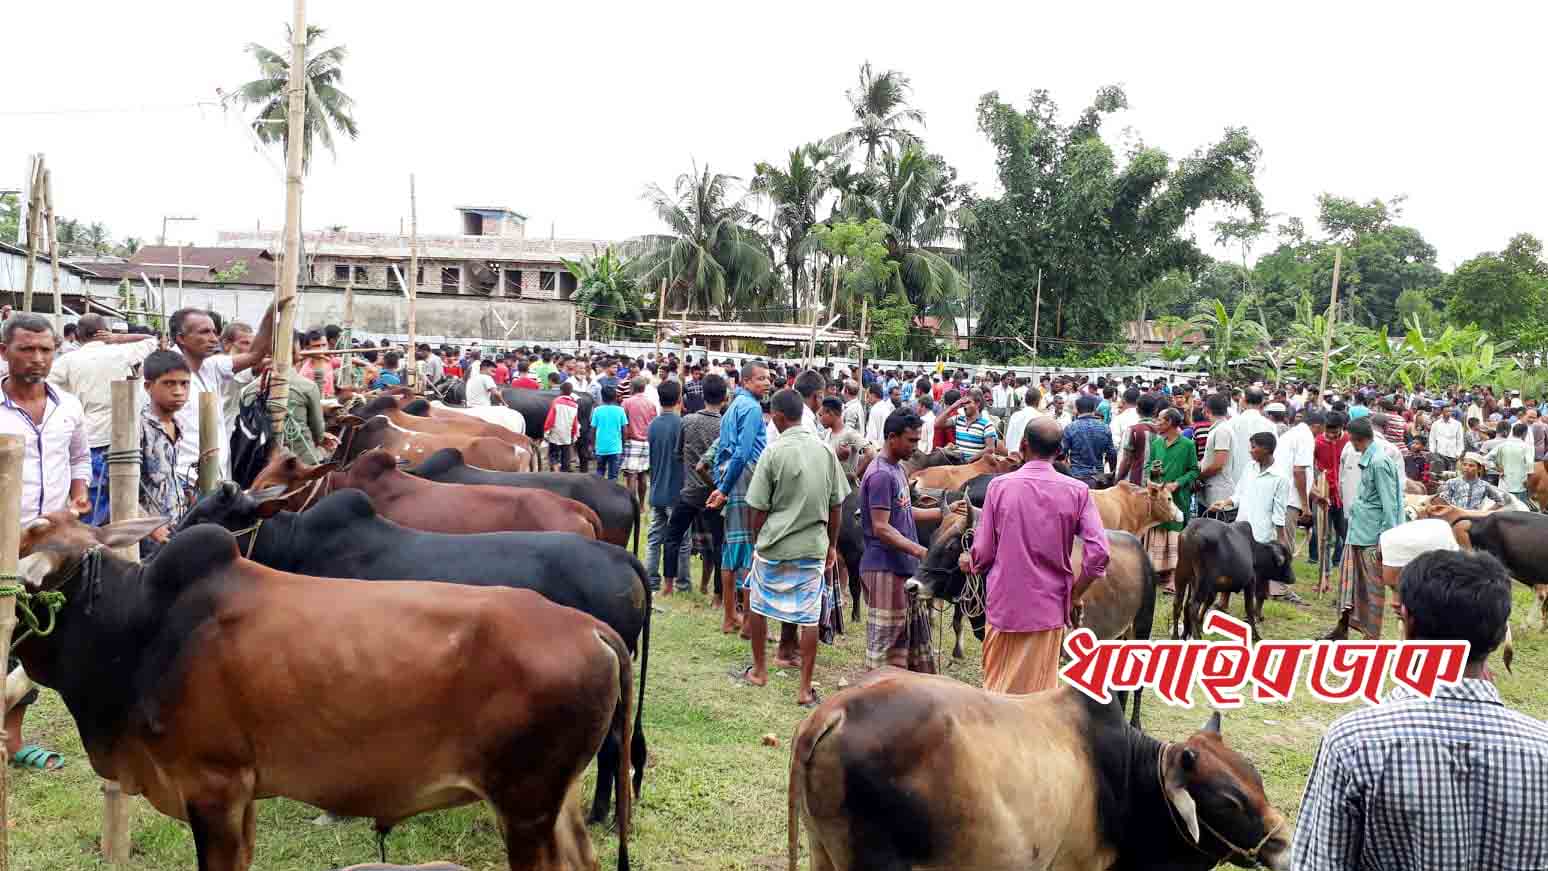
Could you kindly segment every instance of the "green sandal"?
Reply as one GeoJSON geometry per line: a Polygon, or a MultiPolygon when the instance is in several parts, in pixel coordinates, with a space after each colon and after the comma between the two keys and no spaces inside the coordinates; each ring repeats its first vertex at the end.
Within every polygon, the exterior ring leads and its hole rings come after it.
{"type": "Polygon", "coordinates": [[[16,767],[47,771],[56,770],[64,766],[64,757],[56,752],[48,751],[37,745],[25,745],[11,759],[11,764],[16,767]]]}

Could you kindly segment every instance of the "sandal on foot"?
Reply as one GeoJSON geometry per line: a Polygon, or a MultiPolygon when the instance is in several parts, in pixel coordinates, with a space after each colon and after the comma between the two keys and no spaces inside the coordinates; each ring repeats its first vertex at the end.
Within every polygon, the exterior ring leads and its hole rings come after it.
{"type": "Polygon", "coordinates": [[[753,670],[754,666],[749,665],[740,670],[732,669],[727,673],[737,682],[748,686],[756,688],[760,686],[750,681],[750,675],[753,670]]]}
{"type": "Polygon", "coordinates": [[[16,767],[47,771],[56,770],[64,766],[64,757],[56,752],[48,751],[37,745],[30,744],[21,748],[11,759],[11,764],[16,767]]]}
{"type": "Polygon", "coordinates": [[[802,708],[809,709],[815,708],[823,702],[820,694],[814,687],[812,693],[812,698],[806,702],[797,702],[798,706],[802,708]]]}

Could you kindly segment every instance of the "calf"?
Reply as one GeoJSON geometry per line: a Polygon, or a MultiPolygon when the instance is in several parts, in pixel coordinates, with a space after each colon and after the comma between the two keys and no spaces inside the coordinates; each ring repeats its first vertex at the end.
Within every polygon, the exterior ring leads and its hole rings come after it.
{"type": "Polygon", "coordinates": [[[971,462],[959,465],[940,465],[926,468],[910,476],[910,481],[921,487],[932,489],[960,490],[972,479],[984,474],[995,475],[1014,471],[1017,465],[1012,459],[986,452],[981,454],[971,462]]]}
{"type": "MultiPolygon", "coordinates": [[[[649,648],[651,601],[642,564],[624,549],[556,532],[508,532],[473,535],[446,535],[407,529],[377,516],[366,494],[350,488],[331,494],[303,514],[282,511],[287,496],[276,488],[249,495],[228,482],[202,499],[185,515],[178,533],[208,522],[236,532],[248,558],[275,569],[315,576],[340,576],[374,581],[429,580],[474,586],[501,586],[535,590],[549,600],[597,617],[612,628],[640,658],[640,713],[642,709],[649,648]]],[[[603,744],[591,819],[605,818],[609,788],[615,775],[626,780],[630,772],[619,769],[619,748],[610,740],[603,744]]],[[[634,782],[638,790],[647,757],[641,716],[637,713],[633,736],[634,782]]]]}
{"type": "Polygon", "coordinates": [[[525,434],[471,415],[448,412],[439,415],[433,414],[429,403],[422,399],[389,395],[380,397],[356,413],[364,421],[376,416],[386,416],[395,426],[415,432],[442,434],[454,433],[474,437],[494,438],[533,454],[533,442],[525,434]]]}
{"type": "MultiPolygon", "coordinates": [[[[504,387],[500,393],[507,406],[516,410],[522,414],[528,436],[536,442],[544,438],[542,429],[550,406],[561,393],[557,390],[535,390],[524,388],[504,387]]],[[[575,448],[582,472],[586,472],[592,455],[593,441],[590,425],[590,418],[594,403],[593,397],[586,391],[572,392],[572,397],[577,403],[577,419],[580,429],[575,448]]]]}
{"type": "Polygon", "coordinates": [[[472,462],[486,468],[502,471],[525,471],[531,468],[532,455],[530,451],[495,438],[454,433],[426,433],[404,429],[396,425],[387,416],[379,415],[363,422],[358,417],[347,415],[340,418],[342,446],[336,455],[346,464],[369,449],[382,448],[404,463],[422,462],[441,449],[456,448],[472,462]]]}
{"type": "Polygon", "coordinates": [[[628,546],[632,529],[634,542],[633,549],[637,551],[640,532],[640,504],[631,491],[595,475],[557,472],[537,473],[515,473],[495,471],[465,462],[463,455],[457,450],[447,449],[438,452],[416,467],[405,469],[409,474],[443,483],[486,484],[541,489],[585,504],[596,512],[602,523],[601,540],[621,546],[628,546]]]}
{"type": "Polygon", "coordinates": [[[1124,723],[1117,704],[1101,705],[1068,688],[1020,696],[994,694],[942,677],[886,669],[824,702],[799,725],[792,740],[788,796],[788,868],[797,869],[800,825],[807,826],[813,871],[938,868],[1074,871],[1145,868],[1204,871],[1226,862],[1289,869],[1291,829],[1284,817],[1268,803],[1257,769],[1223,742],[1218,713],[1186,741],[1165,744],[1124,723]]]}
{"type": "MultiPolygon", "coordinates": [[[[549,602],[532,591],[409,582],[377,585],[293,575],[242,559],[231,533],[208,525],[181,533],[144,567],[103,550],[131,544],[166,520],[162,517],[93,529],[61,511],[32,521],[24,530],[20,576],[32,591],[57,590],[66,597],[53,633],[23,638],[14,651],[35,680],[60,692],[75,721],[94,771],[190,826],[201,871],[245,871],[253,861],[257,799],[285,796],[341,815],[373,818],[382,837],[400,821],[424,812],[487,800],[495,812],[511,869],[595,868],[596,858],[575,801],[584,768],[608,734],[628,750],[632,674],[628,650],[618,635],[599,620],[549,602]]],[[[620,869],[625,869],[631,790],[618,782],[620,869]]]]}
{"type": "Polygon", "coordinates": [[[1162,523],[1181,523],[1185,518],[1164,485],[1151,483],[1143,487],[1125,481],[1106,489],[1090,491],[1102,517],[1104,529],[1122,530],[1143,538],[1149,530],[1162,523]]]}
{"type": "Polygon", "coordinates": [[[354,488],[366,493],[377,513],[389,520],[420,531],[459,534],[513,531],[570,532],[589,539],[597,539],[602,525],[595,512],[585,505],[545,491],[483,485],[441,484],[401,472],[393,455],[376,448],[361,455],[345,471],[337,471],[334,462],[306,467],[294,455],[279,452],[253,482],[252,492],[278,486],[288,495],[287,510],[302,511],[337,489],[354,488]]]}
{"type": "Polygon", "coordinates": [[[1268,598],[1269,581],[1293,582],[1293,563],[1289,549],[1279,542],[1264,544],[1253,539],[1251,525],[1244,521],[1228,524],[1212,518],[1197,518],[1191,521],[1181,536],[1178,565],[1174,577],[1175,593],[1173,603],[1172,638],[1199,638],[1204,614],[1219,597],[1223,608],[1231,592],[1244,593],[1246,618],[1254,638],[1261,638],[1262,604],[1268,598]]]}

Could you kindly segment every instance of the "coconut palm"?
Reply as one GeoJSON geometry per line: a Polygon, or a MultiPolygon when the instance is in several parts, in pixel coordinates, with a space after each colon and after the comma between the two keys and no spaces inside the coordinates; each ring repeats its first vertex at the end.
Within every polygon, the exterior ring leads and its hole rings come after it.
{"type": "Polygon", "coordinates": [[[943,197],[941,163],[916,146],[909,146],[899,155],[885,154],[877,171],[877,191],[872,200],[873,216],[879,218],[890,230],[887,240],[889,258],[898,265],[888,289],[904,292],[909,301],[921,311],[935,311],[945,316],[962,294],[963,281],[960,274],[947,259],[926,247],[940,241],[950,223],[951,214],[943,197]]]}
{"type": "Polygon", "coordinates": [[[604,341],[610,341],[615,334],[615,323],[637,321],[643,317],[639,288],[627,273],[624,261],[610,244],[604,251],[596,252],[577,261],[561,258],[563,265],[577,281],[577,288],[573,298],[575,303],[586,315],[602,321],[602,336],[604,341]]]}
{"type": "Polygon", "coordinates": [[[797,320],[803,276],[802,261],[817,247],[809,232],[817,222],[817,208],[830,187],[826,164],[832,154],[823,144],[811,143],[791,151],[785,163],[779,166],[761,162],[755,165],[756,174],[749,188],[750,193],[767,197],[774,206],[771,229],[782,251],[790,285],[792,320],[797,320]]]}
{"type": "Polygon", "coordinates": [[[92,254],[99,256],[108,253],[111,249],[111,236],[106,226],[99,222],[94,222],[85,228],[82,234],[82,243],[89,248],[92,254]]]}
{"type": "Polygon", "coordinates": [[[776,285],[768,248],[753,227],[757,220],[743,205],[743,197],[733,198],[732,189],[739,181],[736,177],[712,172],[708,166],[701,169],[695,164],[691,172],[678,176],[671,193],[652,183],[643,194],[671,232],[642,237],[627,250],[633,256],[628,273],[642,286],[653,292],[665,280],[668,306],[728,314],[731,309],[751,307],[776,285]]]}
{"type": "Polygon", "coordinates": [[[828,143],[836,152],[862,145],[866,152],[866,168],[873,166],[880,152],[916,144],[919,138],[904,126],[909,123],[924,125],[924,114],[907,103],[912,83],[906,74],[891,69],[877,76],[867,61],[860,68],[858,86],[846,92],[854,117],[854,125],[832,137],[828,143]]]}
{"type": "MultiPolygon", "coordinates": [[[[335,154],[333,132],[338,131],[352,140],[358,138],[358,127],[352,115],[353,100],[337,87],[342,76],[341,65],[347,54],[346,48],[340,45],[322,50],[318,44],[326,32],[322,27],[308,26],[305,43],[307,93],[303,129],[303,172],[310,164],[314,141],[320,142],[331,154],[335,154]]],[[[249,43],[245,49],[253,55],[260,68],[260,78],[241,85],[232,96],[243,105],[261,107],[251,125],[258,139],[267,144],[280,143],[283,149],[289,146],[288,115],[289,45],[293,32],[287,24],[287,49],[283,52],[277,52],[255,43],[249,43]]]]}

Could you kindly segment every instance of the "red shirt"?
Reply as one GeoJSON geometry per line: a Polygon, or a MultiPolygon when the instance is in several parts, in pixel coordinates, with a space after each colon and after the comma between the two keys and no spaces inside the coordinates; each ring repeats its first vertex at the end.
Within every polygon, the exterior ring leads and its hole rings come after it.
{"type": "Polygon", "coordinates": [[[943,381],[933,383],[932,390],[932,397],[934,401],[939,402],[943,399],[947,384],[943,381]]]}
{"type": "Polygon", "coordinates": [[[509,381],[509,368],[503,364],[497,364],[494,368],[492,376],[495,382],[499,385],[506,385],[509,381]]]}
{"type": "Polygon", "coordinates": [[[1328,483],[1328,498],[1333,507],[1342,507],[1342,500],[1340,482],[1340,467],[1343,448],[1350,441],[1347,432],[1342,434],[1336,441],[1330,440],[1324,435],[1317,436],[1314,449],[1314,468],[1323,473],[1328,483]]]}
{"type": "Polygon", "coordinates": [[[529,375],[520,375],[511,385],[517,388],[540,389],[540,384],[529,375]]]}
{"type": "Polygon", "coordinates": [[[643,394],[631,397],[623,402],[623,408],[626,414],[628,425],[626,432],[627,439],[635,441],[647,441],[650,424],[658,414],[654,406],[648,397],[643,394]]]}

